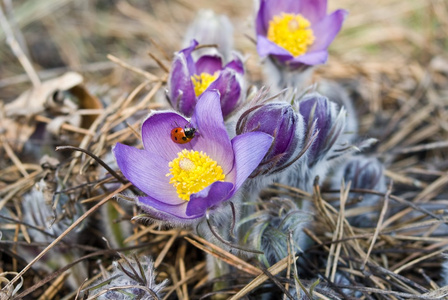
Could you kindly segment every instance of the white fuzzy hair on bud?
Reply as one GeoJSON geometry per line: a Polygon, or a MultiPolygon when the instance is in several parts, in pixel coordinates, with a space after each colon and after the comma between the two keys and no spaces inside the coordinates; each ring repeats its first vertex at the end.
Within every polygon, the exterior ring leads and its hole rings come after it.
{"type": "Polygon", "coordinates": [[[133,258],[129,258],[123,255],[119,255],[123,258],[119,261],[114,262],[114,270],[108,274],[108,278],[99,282],[93,286],[88,288],[91,294],[94,294],[96,298],[101,300],[110,299],[124,300],[127,299],[140,299],[145,300],[162,299],[163,294],[162,291],[168,284],[168,279],[166,279],[161,282],[157,283],[156,280],[157,275],[154,268],[154,263],[152,259],[148,257],[144,257],[141,262],[135,255],[133,258]]]}

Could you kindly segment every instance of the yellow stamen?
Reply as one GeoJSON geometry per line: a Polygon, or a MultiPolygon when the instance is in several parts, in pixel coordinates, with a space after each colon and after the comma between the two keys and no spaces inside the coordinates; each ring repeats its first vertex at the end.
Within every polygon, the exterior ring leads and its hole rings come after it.
{"type": "Polygon", "coordinates": [[[178,153],[178,157],[169,162],[170,172],[166,175],[167,177],[171,176],[169,183],[175,187],[179,197],[184,200],[189,201],[191,194],[196,193],[213,183],[217,181],[222,181],[226,178],[221,167],[205,153],[192,150],[189,151],[185,149],[178,153]]]}
{"type": "Polygon", "coordinates": [[[196,97],[197,97],[203,93],[208,87],[212,82],[216,80],[219,74],[219,72],[215,72],[213,75],[208,73],[202,73],[199,75],[195,75],[191,76],[191,79],[193,83],[196,97]]]}
{"type": "Polygon", "coordinates": [[[269,22],[269,26],[267,36],[268,39],[281,47],[287,50],[294,56],[298,56],[307,52],[308,47],[312,45],[315,39],[312,29],[310,28],[311,24],[308,20],[301,15],[282,13],[281,15],[277,15],[269,22]]]}

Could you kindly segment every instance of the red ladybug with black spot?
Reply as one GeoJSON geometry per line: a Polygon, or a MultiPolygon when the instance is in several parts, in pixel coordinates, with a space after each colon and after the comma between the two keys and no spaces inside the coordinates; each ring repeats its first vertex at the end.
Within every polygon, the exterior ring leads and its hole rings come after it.
{"type": "Polygon", "coordinates": [[[180,127],[176,127],[171,130],[171,137],[172,141],[178,144],[184,144],[190,142],[195,136],[196,131],[197,133],[197,129],[192,127],[183,127],[185,128],[180,127]]]}

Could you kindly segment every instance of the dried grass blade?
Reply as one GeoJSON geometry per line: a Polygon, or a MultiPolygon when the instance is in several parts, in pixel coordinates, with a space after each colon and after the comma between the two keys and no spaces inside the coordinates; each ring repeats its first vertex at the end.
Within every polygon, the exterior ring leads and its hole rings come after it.
{"type": "MultiPolygon", "coordinates": [[[[231,298],[228,300],[234,300],[242,298],[244,296],[251,291],[259,286],[264,282],[270,278],[265,274],[260,274],[252,281],[236,294],[231,298]]],[[[291,262],[289,261],[289,257],[285,257],[267,270],[270,274],[275,275],[276,275],[282,271],[287,268],[288,263],[294,263],[298,258],[299,257],[295,257],[295,259],[291,262]]]]}
{"type": "Polygon", "coordinates": [[[261,275],[262,271],[256,267],[253,266],[234,255],[211,243],[206,240],[199,237],[193,234],[190,234],[195,240],[185,237],[185,239],[200,249],[212,255],[217,258],[222,260],[238,269],[255,276],[261,275]]]}

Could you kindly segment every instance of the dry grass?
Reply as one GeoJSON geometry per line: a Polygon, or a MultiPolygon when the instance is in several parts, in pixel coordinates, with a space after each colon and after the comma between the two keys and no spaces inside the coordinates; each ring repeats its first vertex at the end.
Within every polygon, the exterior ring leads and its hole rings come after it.
{"type": "MultiPolygon", "coordinates": [[[[91,157],[80,152],[54,151],[56,146],[69,145],[87,150],[112,166],[111,148],[118,142],[138,145],[140,120],[152,109],[164,107],[163,90],[172,53],[179,49],[185,29],[199,8],[211,8],[220,13],[227,13],[235,25],[235,47],[248,55],[247,64],[249,79],[258,83],[263,77],[253,43],[246,37],[254,35],[251,27],[253,7],[250,1],[121,1],[106,0],[80,1],[64,0],[18,1],[2,0],[3,22],[10,30],[0,31],[0,98],[7,104],[29,88],[72,69],[83,74],[85,89],[69,91],[79,98],[96,102],[95,106],[81,108],[82,122],[65,122],[55,134],[31,133],[43,123],[50,123],[59,114],[43,109],[25,118],[8,120],[1,105],[0,154],[0,258],[0,278],[3,290],[16,299],[73,299],[105,272],[119,252],[153,256],[160,279],[170,278],[165,299],[195,299],[213,294],[213,281],[208,281],[204,252],[233,266],[238,275],[220,279],[233,284],[220,294],[225,298],[236,294],[241,296],[265,285],[291,283],[281,270],[288,270],[294,258],[288,257],[269,269],[262,268],[254,261],[244,261],[186,230],[164,229],[130,220],[139,213],[134,206],[112,196],[129,188],[130,184],[122,184],[91,157]],[[40,182],[46,202],[53,206],[53,221],[69,223],[57,234],[45,233],[43,242],[34,240],[32,229],[21,205],[24,198],[40,182]],[[37,261],[47,262],[56,255],[65,256],[72,255],[55,269],[42,268],[37,261]],[[80,289],[64,283],[75,271],[75,264],[84,269],[83,278],[77,278],[80,289]],[[41,162],[44,153],[56,157],[60,163],[41,162]],[[83,238],[72,239],[71,230],[83,238]],[[111,232],[122,239],[112,241],[111,232]]],[[[379,142],[370,152],[385,163],[387,176],[391,183],[379,207],[381,216],[375,228],[355,228],[348,223],[347,217],[359,215],[361,211],[346,209],[346,203],[352,201],[348,187],[343,187],[339,197],[316,184],[312,195],[282,187],[283,193],[313,200],[316,208],[313,224],[306,232],[316,243],[308,252],[303,283],[308,286],[318,277],[323,285],[336,292],[343,288],[351,288],[361,292],[360,299],[447,299],[448,289],[439,285],[442,255],[448,248],[448,234],[446,210],[448,203],[448,55],[448,3],[442,0],[377,1],[333,0],[330,7],[345,7],[351,12],[343,30],[331,47],[330,62],[316,70],[315,79],[332,79],[342,84],[354,99],[360,122],[361,136],[378,138],[379,142]],[[337,272],[344,272],[349,286],[333,285],[337,272]],[[327,258],[324,266],[317,258],[327,258]]]]}

